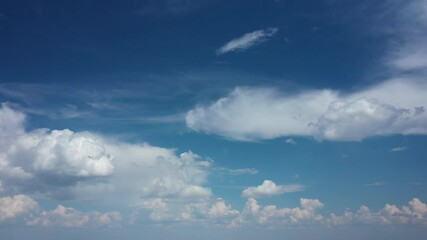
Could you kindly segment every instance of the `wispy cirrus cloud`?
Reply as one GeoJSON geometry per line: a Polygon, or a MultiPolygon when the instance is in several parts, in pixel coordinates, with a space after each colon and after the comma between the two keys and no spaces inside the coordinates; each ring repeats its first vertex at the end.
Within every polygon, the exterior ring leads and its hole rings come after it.
{"type": "Polygon", "coordinates": [[[279,29],[277,28],[266,28],[268,29],[254,31],[249,33],[247,33],[240,37],[234,39],[230,41],[218,49],[216,50],[216,54],[221,55],[225,54],[229,52],[238,51],[243,51],[248,49],[267,40],[272,37],[277,33],[279,29]]]}
{"type": "Polygon", "coordinates": [[[376,182],[365,184],[365,186],[370,187],[377,187],[386,185],[386,182],[382,181],[378,182],[376,182]]]}

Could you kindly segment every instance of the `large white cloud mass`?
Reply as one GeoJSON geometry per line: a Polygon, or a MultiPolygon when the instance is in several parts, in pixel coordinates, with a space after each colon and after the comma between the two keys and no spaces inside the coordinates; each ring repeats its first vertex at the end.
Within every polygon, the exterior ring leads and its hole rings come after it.
{"type": "Polygon", "coordinates": [[[7,104],[2,104],[0,108],[0,178],[1,188],[5,194],[30,193],[40,193],[46,196],[59,199],[68,198],[83,198],[95,200],[106,196],[113,202],[119,202],[128,201],[129,204],[141,198],[161,197],[180,198],[202,198],[211,196],[211,189],[202,186],[206,180],[212,161],[203,159],[190,151],[177,155],[175,150],[152,146],[148,144],[132,144],[115,140],[89,132],[74,132],[68,129],[60,130],[38,129],[26,131],[24,127],[26,116],[22,113],[13,109],[7,104]],[[123,194],[129,197],[124,199],[123,194]]]}
{"type": "Polygon", "coordinates": [[[187,126],[196,131],[211,133],[237,140],[248,140],[271,139],[286,136],[310,136],[318,139],[356,141],[369,137],[396,134],[427,134],[427,114],[424,110],[427,106],[427,82],[411,79],[394,79],[351,93],[344,93],[328,89],[303,91],[296,94],[287,94],[271,88],[237,88],[228,95],[207,106],[198,106],[187,113],[186,120],[187,126]]]}

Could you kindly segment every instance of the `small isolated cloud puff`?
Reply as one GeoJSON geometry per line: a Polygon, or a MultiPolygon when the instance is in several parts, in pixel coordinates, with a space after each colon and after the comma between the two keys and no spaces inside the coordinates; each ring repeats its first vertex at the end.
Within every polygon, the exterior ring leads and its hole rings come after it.
{"type": "Polygon", "coordinates": [[[398,152],[407,150],[407,147],[406,146],[402,146],[400,147],[396,147],[391,149],[390,151],[394,152],[398,152]]]}
{"type": "Polygon", "coordinates": [[[395,134],[427,134],[427,114],[425,110],[427,106],[427,82],[410,79],[395,79],[378,84],[366,89],[348,94],[344,94],[330,89],[318,90],[308,90],[295,94],[287,95],[272,88],[237,88],[228,95],[207,106],[198,106],[187,113],[186,118],[186,123],[189,128],[196,131],[216,134],[231,139],[247,141],[270,139],[287,136],[310,136],[320,140],[349,141],[358,141],[373,136],[381,136],[395,134]]]}
{"type": "Polygon", "coordinates": [[[254,32],[247,33],[240,37],[232,40],[220,48],[216,50],[216,54],[219,55],[234,51],[243,51],[247,49],[263,42],[272,37],[277,33],[278,29],[279,28],[266,28],[268,29],[254,31],[254,32]]]}
{"type": "Polygon", "coordinates": [[[260,185],[256,187],[250,187],[243,190],[242,195],[243,197],[252,198],[258,198],[269,197],[279,195],[281,195],[288,192],[295,192],[302,191],[304,190],[304,186],[296,184],[290,185],[276,185],[273,181],[269,180],[264,180],[264,182],[260,185]]]}
{"type": "Polygon", "coordinates": [[[294,139],[290,138],[286,140],[287,145],[288,144],[295,145],[296,143],[296,141],[294,139]]]}

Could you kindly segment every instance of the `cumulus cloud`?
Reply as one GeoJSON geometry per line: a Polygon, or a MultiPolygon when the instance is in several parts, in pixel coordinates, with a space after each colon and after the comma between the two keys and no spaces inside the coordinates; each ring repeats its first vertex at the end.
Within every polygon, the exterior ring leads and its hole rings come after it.
{"type": "Polygon", "coordinates": [[[122,219],[120,212],[111,212],[103,213],[95,211],[87,212],[81,212],[72,208],[68,208],[61,205],[58,205],[56,209],[49,211],[44,211],[40,213],[28,221],[27,225],[33,226],[52,227],[115,227],[119,226],[122,219]]]}
{"type": "Polygon", "coordinates": [[[248,49],[267,40],[272,37],[277,33],[278,29],[279,28],[266,28],[268,29],[254,31],[254,32],[247,33],[240,37],[232,40],[220,48],[216,50],[217,55],[221,55],[229,52],[238,51],[243,51],[248,49]]]}
{"type": "Polygon", "coordinates": [[[222,199],[218,199],[211,207],[209,210],[209,216],[213,218],[221,218],[229,216],[234,216],[239,214],[239,211],[232,209],[231,205],[226,204],[224,200],[222,199]]]}
{"type": "Polygon", "coordinates": [[[287,192],[294,192],[303,191],[304,187],[304,186],[296,184],[290,185],[276,185],[273,181],[269,180],[264,180],[264,182],[260,185],[256,187],[250,187],[243,190],[242,195],[243,197],[254,198],[270,197],[272,196],[279,195],[283,194],[287,192]]]}
{"type": "Polygon", "coordinates": [[[178,201],[173,199],[157,198],[152,198],[141,203],[133,214],[132,218],[132,222],[144,221],[144,214],[139,210],[141,209],[149,212],[148,216],[152,221],[159,222],[189,222],[197,224],[212,223],[224,225],[231,225],[236,218],[240,216],[240,212],[232,207],[230,204],[226,203],[224,199],[219,198],[217,199],[209,198],[199,199],[197,200],[193,199],[189,202],[185,201],[178,201]]]}
{"type": "Polygon", "coordinates": [[[413,198],[408,204],[403,206],[399,209],[396,205],[390,204],[386,204],[383,208],[376,212],[372,212],[369,208],[365,206],[361,206],[358,211],[354,213],[349,211],[345,211],[343,215],[338,216],[332,213],[326,222],[333,225],[356,224],[427,224],[427,205],[417,198],[413,198]]]}
{"type": "Polygon", "coordinates": [[[131,144],[119,141],[89,132],[74,132],[68,129],[60,130],[38,129],[26,131],[24,127],[26,116],[4,103],[0,109],[0,151],[0,180],[2,184],[2,188],[7,194],[24,193],[41,193],[48,197],[60,199],[67,198],[81,198],[94,200],[108,197],[112,202],[135,201],[141,198],[163,197],[178,198],[203,198],[211,196],[211,189],[202,186],[207,178],[212,161],[203,159],[190,151],[178,155],[175,150],[152,146],[146,143],[138,144],[131,144]],[[128,196],[125,201],[121,196],[128,196]]]}
{"type": "Polygon", "coordinates": [[[381,209],[375,212],[371,211],[368,207],[362,206],[355,212],[347,210],[341,215],[337,215],[333,213],[328,216],[320,214],[318,210],[323,208],[324,204],[317,199],[310,199],[300,198],[300,207],[290,208],[279,208],[274,205],[260,206],[255,198],[249,198],[239,218],[239,223],[246,224],[256,223],[261,225],[273,227],[283,227],[295,225],[317,225],[322,226],[366,224],[372,225],[399,224],[427,224],[427,205],[417,198],[414,198],[405,205],[400,208],[392,204],[387,204],[381,209]]]}
{"type": "Polygon", "coordinates": [[[247,141],[254,140],[270,139],[287,136],[309,136],[322,140],[322,139],[340,141],[358,141],[373,136],[381,136],[395,134],[427,134],[427,114],[425,110],[427,103],[427,82],[423,80],[405,79],[394,79],[351,93],[343,93],[329,89],[317,90],[308,90],[293,94],[287,94],[272,88],[237,88],[228,95],[207,106],[198,106],[187,113],[186,118],[186,123],[189,128],[196,131],[215,134],[228,138],[247,141]]]}
{"type": "Polygon", "coordinates": [[[35,200],[28,196],[20,194],[21,195],[16,195],[12,197],[4,197],[0,198],[0,223],[6,221],[10,220],[14,220],[17,218],[21,216],[26,215],[38,209],[39,208],[38,204],[35,200]]]}
{"type": "MultiPolygon", "coordinates": [[[[298,207],[285,207],[281,208],[275,205],[260,205],[255,198],[249,197],[246,203],[241,211],[235,209],[223,199],[205,199],[188,203],[167,199],[155,198],[143,202],[140,207],[145,210],[149,210],[149,217],[152,221],[161,222],[188,222],[196,224],[218,224],[224,226],[234,227],[255,225],[264,226],[270,228],[277,228],[293,226],[303,226],[310,225],[328,227],[340,225],[358,225],[362,224],[375,225],[398,224],[427,224],[427,205],[417,198],[414,198],[405,205],[400,208],[393,204],[385,204],[385,206],[377,211],[372,211],[366,206],[362,205],[358,210],[354,211],[346,210],[341,215],[333,213],[329,214],[322,214],[319,210],[324,208],[325,204],[318,199],[300,198],[298,207]]],[[[140,218],[139,213],[134,215],[135,219],[140,218]]]]}
{"type": "Polygon", "coordinates": [[[316,211],[324,206],[319,200],[315,199],[308,199],[300,198],[300,207],[290,208],[278,208],[274,205],[268,205],[264,207],[260,206],[254,198],[249,198],[244,208],[243,215],[244,220],[249,222],[254,221],[260,224],[265,225],[278,226],[295,225],[316,224],[320,224],[324,217],[316,212],[316,211]]]}

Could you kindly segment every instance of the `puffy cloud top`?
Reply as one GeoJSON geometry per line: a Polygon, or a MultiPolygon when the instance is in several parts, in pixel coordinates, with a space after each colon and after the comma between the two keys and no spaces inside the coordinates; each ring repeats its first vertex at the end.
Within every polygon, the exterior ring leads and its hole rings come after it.
{"type": "Polygon", "coordinates": [[[276,195],[280,195],[286,192],[294,192],[301,191],[305,188],[301,185],[296,185],[298,184],[290,185],[276,185],[273,181],[269,180],[265,180],[262,184],[256,187],[250,187],[243,190],[242,195],[242,196],[247,197],[255,198],[268,197],[276,195]]]}

